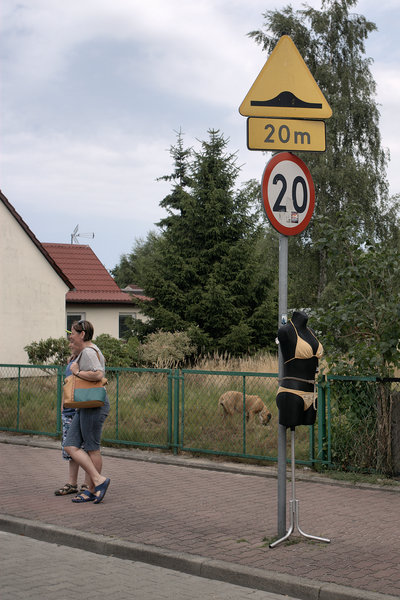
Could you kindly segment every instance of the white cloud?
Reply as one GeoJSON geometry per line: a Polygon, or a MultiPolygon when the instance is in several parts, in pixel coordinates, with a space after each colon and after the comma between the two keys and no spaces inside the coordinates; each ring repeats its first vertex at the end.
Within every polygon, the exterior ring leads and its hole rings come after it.
{"type": "Polygon", "coordinates": [[[21,134],[10,142],[8,156],[2,161],[3,179],[14,179],[13,191],[28,204],[37,202],[38,197],[46,206],[51,206],[55,212],[78,211],[82,214],[89,214],[95,209],[97,215],[106,218],[111,212],[124,213],[127,218],[138,218],[137,206],[140,205],[140,217],[146,223],[155,216],[158,211],[157,193],[152,190],[158,185],[160,193],[165,192],[165,186],[156,183],[156,178],[171,171],[168,153],[160,151],[160,147],[168,148],[171,140],[159,140],[151,144],[146,139],[136,140],[134,145],[129,137],[120,135],[104,140],[102,145],[62,135],[46,138],[30,134],[21,134]],[[23,177],[17,176],[22,171],[23,177]]]}
{"type": "MultiPolygon", "coordinates": [[[[2,76],[3,96],[0,124],[2,130],[1,161],[2,190],[42,241],[66,241],[80,216],[82,232],[96,228],[95,250],[108,266],[131,247],[135,236],[144,237],[164,213],[158,204],[169,190],[169,185],[154,179],[171,171],[171,161],[167,150],[175,140],[174,130],[183,127],[186,145],[196,144],[196,138],[206,139],[208,127],[218,127],[231,141],[229,151],[239,150],[238,164],[245,163],[240,181],[254,177],[260,180],[268,158],[259,152],[249,152],[246,147],[246,120],[238,114],[238,107],[268,57],[245,34],[262,26],[262,13],[291,4],[296,8],[302,8],[303,0],[140,0],[3,0],[0,4],[0,23],[2,42],[2,76]]],[[[392,159],[389,174],[392,191],[400,191],[398,104],[400,94],[399,55],[395,15],[399,15],[398,0],[360,0],[355,10],[378,24],[379,32],[372,34],[366,50],[374,58],[373,73],[378,85],[378,100],[381,104],[383,145],[390,148],[392,159]]],[[[310,0],[308,4],[320,9],[320,0],[310,0]]]]}

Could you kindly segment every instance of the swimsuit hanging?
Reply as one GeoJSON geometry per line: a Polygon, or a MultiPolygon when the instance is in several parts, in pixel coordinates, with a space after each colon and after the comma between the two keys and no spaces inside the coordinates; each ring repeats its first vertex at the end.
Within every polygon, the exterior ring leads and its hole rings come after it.
{"type": "Polygon", "coordinates": [[[294,329],[296,334],[297,338],[294,357],[285,361],[284,365],[294,359],[309,359],[315,357],[319,359],[323,356],[323,349],[322,344],[318,340],[311,330],[307,327],[308,330],[313,336],[318,343],[318,347],[316,352],[314,353],[312,346],[307,341],[300,337],[295,326],[291,319],[290,322],[294,329]]]}

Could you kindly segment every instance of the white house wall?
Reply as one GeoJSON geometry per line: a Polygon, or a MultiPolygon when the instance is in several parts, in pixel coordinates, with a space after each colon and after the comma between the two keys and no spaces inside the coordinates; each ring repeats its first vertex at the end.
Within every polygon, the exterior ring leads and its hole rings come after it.
{"type": "Polygon", "coordinates": [[[0,203],[0,312],[0,364],[26,364],[28,360],[24,347],[32,342],[51,337],[58,338],[64,334],[65,324],[65,295],[68,290],[67,286],[27,234],[3,204],[0,203]]]}
{"type": "Polygon", "coordinates": [[[117,338],[119,337],[119,313],[135,313],[138,320],[148,320],[137,308],[124,304],[118,305],[114,304],[110,305],[104,304],[100,305],[96,305],[72,303],[67,303],[67,314],[75,313],[84,315],[85,319],[91,322],[94,327],[94,337],[101,334],[105,333],[117,338]]]}

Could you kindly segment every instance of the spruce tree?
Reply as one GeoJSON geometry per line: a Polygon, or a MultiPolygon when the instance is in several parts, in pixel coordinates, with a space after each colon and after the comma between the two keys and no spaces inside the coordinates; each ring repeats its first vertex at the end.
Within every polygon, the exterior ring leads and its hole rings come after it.
{"type": "Polygon", "coordinates": [[[258,199],[253,182],[236,189],[237,180],[240,170],[236,164],[236,154],[227,152],[228,142],[218,130],[210,130],[208,140],[202,142],[198,151],[185,149],[181,132],[177,133],[177,141],[170,151],[174,166],[172,174],[161,178],[172,183],[171,192],[160,203],[168,213],[158,224],[160,232],[150,249],[154,258],[146,257],[146,270],[139,265],[144,258],[136,248],[137,271],[140,275],[140,283],[154,300],[143,308],[151,319],[149,326],[153,329],[188,330],[197,344],[207,350],[214,349],[226,350],[235,354],[262,347],[273,347],[276,312],[274,301],[276,277],[272,266],[262,252],[264,235],[254,205],[258,199]]]}

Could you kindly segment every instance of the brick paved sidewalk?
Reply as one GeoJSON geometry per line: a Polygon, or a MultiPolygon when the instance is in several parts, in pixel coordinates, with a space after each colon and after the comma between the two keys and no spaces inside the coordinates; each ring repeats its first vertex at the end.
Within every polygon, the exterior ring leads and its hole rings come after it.
{"type": "Polygon", "coordinates": [[[190,554],[280,574],[298,577],[301,581],[332,583],[360,590],[400,597],[400,553],[398,515],[400,492],[320,483],[313,481],[298,481],[296,486],[297,496],[300,502],[300,525],[305,532],[332,539],[330,544],[317,543],[293,536],[288,543],[271,550],[267,544],[276,534],[277,479],[244,474],[191,468],[105,456],[103,473],[111,478],[111,485],[102,505],[73,504],[70,497],[54,497],[54,490],[66,481],[67,467],[58,449],[8,444],[0,444],[1,514],[136,543],[155,546],[164,550],[190,554]]]}

